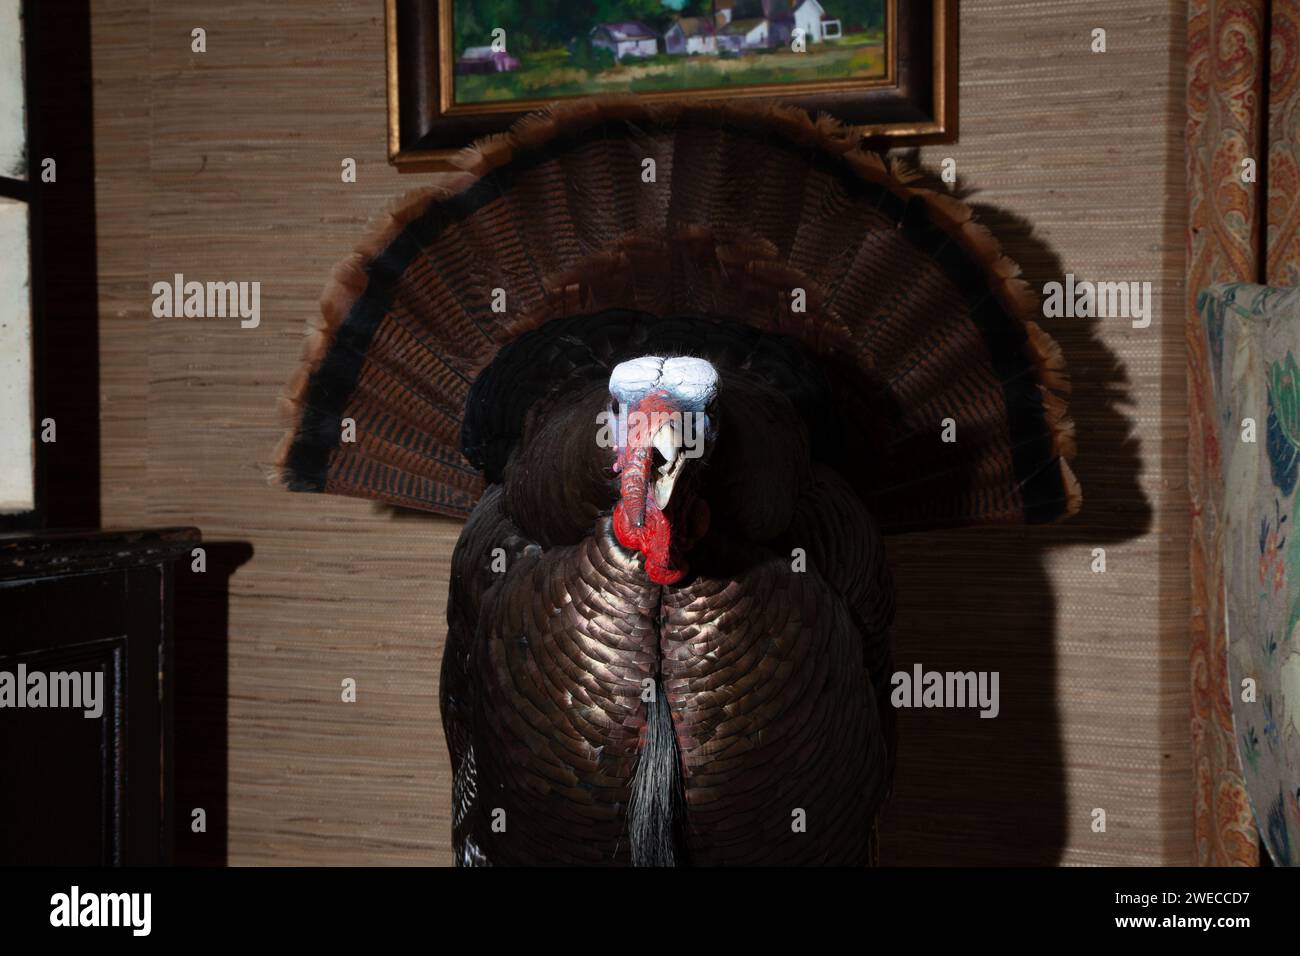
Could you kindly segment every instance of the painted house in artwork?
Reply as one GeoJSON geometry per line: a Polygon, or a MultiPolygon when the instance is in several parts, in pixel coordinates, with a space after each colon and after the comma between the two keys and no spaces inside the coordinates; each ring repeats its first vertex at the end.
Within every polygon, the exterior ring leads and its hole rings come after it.
{"type": "Polygon", "coordinates": [[[626,21],[597,25],[591,32],[591,45],[596,48],[609,50],[616,59],[652,57],[658,53],[658,38],[654,30],[639,21],[626,21]]]}
{"type": "Polygon", "coordinates": [[[717,45],[720,52],[742,53],[753,50],[768,49],[770,45],[769,21],[761,18],[748,18],[740,20],[733,20],[717,32],[717,45]]]}
{"type": "Polygon", "coordinates": [[[815,0],[802,0],[795,8],[793,12],[795,28],[802,31],[803,36],[807,42],[819,43],[827,39],[839,39],[842,34],[841,21],[835,18],[828,16],[822,4],[815,0]]]}
{"type": "Polygon", "coordinates": [[[455,64],[455,73],[462,74],[497,73],[512,71],[519,68],[521,62],[504,51],[495,50],[489,46],[467,48],[455,64]]]}
{"type": "Polygon", "coordinates": [[[713,54],[717,52],[717,47],[714,23],[709,17],[685,17],[677,20],[664,35],[665,49],[668,54],[681,55],[713,54]]]}

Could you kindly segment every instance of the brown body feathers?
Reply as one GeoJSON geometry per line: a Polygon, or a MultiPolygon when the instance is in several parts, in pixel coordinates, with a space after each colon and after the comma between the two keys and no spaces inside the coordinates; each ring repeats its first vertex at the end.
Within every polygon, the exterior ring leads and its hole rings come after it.
{"type": "Polygon", "coordinates": [[[1037,301],[962,202],[918,186],[857,146],[847,130],[789,109],[718,105],[650,107],[629,98],[556,108],[464,152],[457,172],[399,205],[364,248],[337,268],[285,404],[293,427],[278,455],[278,476],[290,489],[356,495],[469,519],[455,554],[441,707],[456,779],[455,835],[462,862],[630,862],[629,806],[639,761],[654,751],[681,799],[670,834],[678,862],[868,862],[892,757],[886,633],[892,606],[882,534],[966,524],[1052,521],[1078,509],[1066,372],[1058,347],[1032,321],[1037,301]],[[697,355],[718,369],[720,433],[700,486],[713,517],[680,584],[657,586],[609,530],[617,490],[610,453],[593,441],[612,367],[637,355],[697,355]],[[666,698],[670,735],[655,720],[645,687],[666,698]]]}

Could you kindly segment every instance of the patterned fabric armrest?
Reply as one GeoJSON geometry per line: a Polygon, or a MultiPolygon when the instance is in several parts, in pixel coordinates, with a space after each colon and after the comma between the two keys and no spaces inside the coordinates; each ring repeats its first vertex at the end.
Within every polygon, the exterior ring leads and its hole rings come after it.
{"type": "Polygon", "coordinates": [[[1263,842],[1277,865],[1296,864],[1300,850],[1300,533],[1296,533],[1300,463],[1300,372],[1295,355],[1300,351],[1300,290],[1236,283],[1211,286],[1200,293],[1197,303],[1206,337],[1215,402],[1213,430],[1221,465],[1221,483],[1213,483],[1207,507],[1212,510],[1217,550],[1210,574],[1220,573],[1221,582],[1211,582],[1208,613],[1221,614],[1227,637],[1226,676],[1230,693],[1234,735],[1247,790],[1263,842]]]}

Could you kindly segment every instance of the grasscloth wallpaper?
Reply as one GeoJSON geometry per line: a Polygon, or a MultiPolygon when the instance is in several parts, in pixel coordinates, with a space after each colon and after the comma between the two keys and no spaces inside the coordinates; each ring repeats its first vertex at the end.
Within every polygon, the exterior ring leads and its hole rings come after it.
{"type": "MultiPolygon", "coordinates": [[[[268,487],[263,471],[281,431],[275,403],[329,270],[387,201],[421,182],[386,166],[381,3],[103,0],[93,15],[104,520],[107,525],[196,524],[230,561],[225,649],[205,656],[224,702],[229,751],[192,749],[185,800],[217,806],[233,864],[449,863],[449,776],[435,706],[449,554],[460,525],[448,519],[404,516],[365,502],[289,495],[268,487]],[[198,281],[260,281],[261,325],[242,330],[237,319],[153,319],[151,285],[179,273],[198,281]],[[190,31],[207,30],[207,53],[191,53],[190,31]],[[357,183],[340,181],[343,159],[357,160],[357,183]],[[357,702],[340,701],[340,682],[356,679],[357,702]]],[[[1151,327],[1136,330],[1125,319],[1047,319],[1074,370],[1084,512],[1066,527],[925,535],[892,542],[899,593],[897,664],[1000,671],[1001,716],[982,721],[974,711],[904,711],[898,784],[883,827],[883,860],[893,863],[1190,863],[1191,783],[1188,726],[1184,348],[1182,344],[1184,3],[966,1],[961,8],[960,144],[921,150],[925,167],[955,157],[961,188],[1037,288],[1072,271],[1079,280],[1151,281],[1155,297],[1151,327]],[[1089,52],[1093,28],[1107,30],[1107,53],[1089,52]],[[1105,548],[1106,572],[1092,572],[1095,548],[1105,548]],[[1093,832],[1094,808],[1106,811],[1106,832],[1093,832]]]]}

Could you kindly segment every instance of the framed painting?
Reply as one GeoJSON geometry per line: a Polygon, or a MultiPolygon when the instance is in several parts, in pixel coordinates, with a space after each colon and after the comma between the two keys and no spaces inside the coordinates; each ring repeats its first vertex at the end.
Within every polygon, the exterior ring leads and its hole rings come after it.
{"type": "Polygon", "coordinates": [[[657,99],[757,98],[775,100],[833,116],[860,129],[865,142],[876,147],[954,140],[956,132],[956,0],[407,0],[386,0],[388,139],[390,161],[401,167],[436,168],[472,140],[504,129],[521,116],[548,103],[578,97],[618,93],[657,99]]]}

